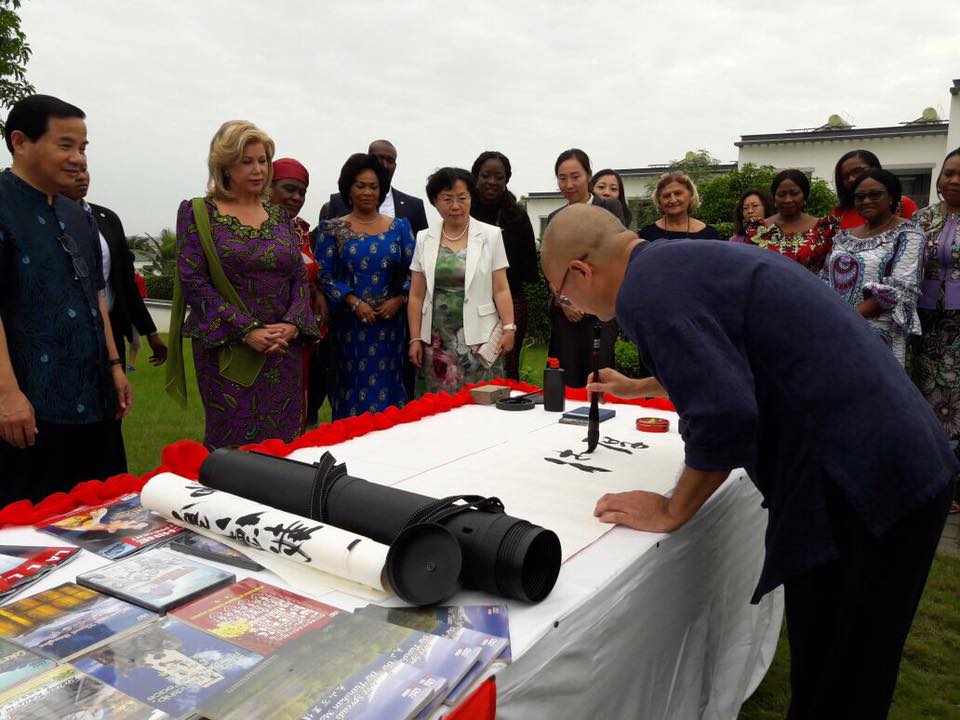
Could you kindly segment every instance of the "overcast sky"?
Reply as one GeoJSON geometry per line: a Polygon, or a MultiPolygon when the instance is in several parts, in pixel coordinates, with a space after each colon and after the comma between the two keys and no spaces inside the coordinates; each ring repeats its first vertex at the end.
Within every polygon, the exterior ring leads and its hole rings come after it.
{"type": "Polygon", "coordinates": [[[515,173],[510,186],[517,194],[554,189],[553,162],[559,152],[574,145],[587,151],[596,167],[634,167],[672,161],[691,149],[704,148],[722,161],[736,160],[739,135],[818,126],[837,111],[859,126],[890,125],[917,118],[926,105],[948,111],[951,78],[960,77],[957,0],[928,0],[918,7],[894,0],[765,3],[729,0],[651,3],[633,0],[590,2],[352,0],[348,3],[246,0],[23,0],[22,23],[33,50],[27,76],[38,90],[78,104],[88,115],[91,200],[118,211],[129,235],[174,226],[178,201],[204,192],[209,139],[223,120],[243,118],[254,122],[276,139],[278,156],[294,156],[308,166],[312,179],[303,216],[313,224],[347,157],[378,136],[393,140],[400,153],[394,186],[421,197],[428,173],[448,163],[468,167],[484,149],[499,149],[511,159],[515,173]]]}

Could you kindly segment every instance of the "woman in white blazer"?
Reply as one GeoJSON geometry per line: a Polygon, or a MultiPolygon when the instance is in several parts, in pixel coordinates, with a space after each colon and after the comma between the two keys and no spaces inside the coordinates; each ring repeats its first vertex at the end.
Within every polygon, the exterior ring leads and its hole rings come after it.
{"type": "Polygon", "coordinates": [[[462,385],[503,377],[502,354],[513,349],[515,332],[514,311],[506,271],[508,265],[501,229],[469,217],[475,179],[466,169],[442,168],[429,177],[426,190],[429,199],[444,220],[439,228],[429,228],[418,233],[415,254],[410,266],[412,276],[408,306],[408,319],[410,334],[409,358],[420,370],[416,393],[458,390],[462,385]]]}

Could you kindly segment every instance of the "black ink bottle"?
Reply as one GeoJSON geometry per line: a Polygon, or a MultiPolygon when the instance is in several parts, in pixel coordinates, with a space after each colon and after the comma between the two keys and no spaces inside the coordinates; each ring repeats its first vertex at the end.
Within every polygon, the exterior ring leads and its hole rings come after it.
{"type": "Polygon", "coordinates": [[[564,373],[563,369],[559,367],[559,359],[551,357],[547,359],[547,367],[544,372],[543,384],[544,406],[544,410],[548,412],[563,412],[565,408],[565,390],[564,373]]]}

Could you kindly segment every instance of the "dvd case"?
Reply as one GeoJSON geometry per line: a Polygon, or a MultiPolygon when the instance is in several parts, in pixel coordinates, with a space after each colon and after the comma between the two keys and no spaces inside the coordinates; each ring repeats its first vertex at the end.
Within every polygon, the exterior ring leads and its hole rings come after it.
{"type": "Polygon", "coordinates": [[[161,613],[189,602],[235,581],[235,575],[164,548],[158,548],[105,566],[78,576],[77,581],[80,585],[109,594],[153,611],[161,613]]]}

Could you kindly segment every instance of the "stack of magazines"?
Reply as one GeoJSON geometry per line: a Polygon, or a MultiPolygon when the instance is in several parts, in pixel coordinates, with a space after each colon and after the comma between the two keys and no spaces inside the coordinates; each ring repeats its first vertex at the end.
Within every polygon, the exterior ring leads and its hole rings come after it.
{"type": "Polygon", "coordinates": [[[252,717],[362,720],[427,718],[443,705],[456,705],[495,664],[510,661],[506,605],[417,609],[368,607],[353,614],[250,577],[237,581],[233,574],[165,547],[156,547],[80,575],[75,583],[67,583],[0,607],[0,719],[79,718],[150,720],[169,718],[247,719],[252,717]]]}

